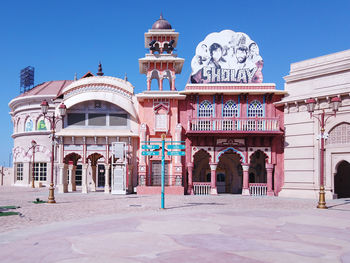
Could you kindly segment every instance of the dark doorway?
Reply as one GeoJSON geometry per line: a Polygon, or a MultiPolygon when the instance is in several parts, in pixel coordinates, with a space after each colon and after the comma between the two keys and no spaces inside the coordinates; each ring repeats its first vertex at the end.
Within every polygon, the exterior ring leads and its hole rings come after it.
{"type": "MultiPolygon", "coordinates": [[[[152,161],[152,177],[151,175],[152,182],[152,186],[160,186],[161,184],[161,171],[162,167],[161,165],[161,161],[152,161]]],[[[166,187],[167,186],[169,185],[169,162],[165,162],[164,165],[164,171],[165,179],[164,183],[166,187]]]]}
{"type": "Polygon", "coordinates": [[[223,193],[242,194],[242,175],[243,173],[241,163],[241,156],[235,152],[231,149],[229,149],[219,157],[219,160],[216,171],[217,173],[217,189],[218,193],[223,193]]]}
{"type": "Polygon", "coordinates": [[[76,168],[76,178],[75,176],[76,184],[77,186],[81,186],[82,184],[82,165],[77,165],[76,168]]]}
{"type": "Polygon", "coordinates": [[[105,183],[105,166],[100,164],[98,166],[98,183],[97,187],[104,187],[105,183]]]}
{"type": "Polygon", "coordinates": [[[334,178],[334,190],[337,195],[338,198],[345,198],[350,197],[350,164],[346,161],[342,161],[338,164],[337,171],[337,172],[334,178]]]}
{"type": "Polygon", "coordinates": [[[249,173],[249,183],[267,183],[267,173],[266,168],[265,166],[267,157],[265,153],[259,150],[258,150],[251,156],[250,160],[249,173]]]}
{"type": "Polygon", "coordinates": [[[211,174],[209,162],[210,157],[209,153],[203,150],[199,150],[199,151],[195,153],[194,158],[193,178],[193,182],[210,182],[211,180],[211,174]]]}

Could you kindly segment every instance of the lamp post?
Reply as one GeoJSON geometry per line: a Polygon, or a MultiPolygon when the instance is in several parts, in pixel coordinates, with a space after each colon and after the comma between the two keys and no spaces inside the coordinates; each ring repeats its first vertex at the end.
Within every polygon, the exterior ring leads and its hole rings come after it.
{"type": "Polygon", "coordinates": [[[331,105],[333,112],[331,113],[326,113],[324,109],[322,109],[322,111],[321,115],[317,115],[313,114],[316,102],[316,100],[312,98],[311,98],[306,101],[307,105],[307,109],[310,114],[310,118],[312,117],[316,118],[319,122],[320,128],[320,138],[321,142],[320,157],[320,182],[319,199],[318,203],[317,208],[323,209],[327,209],[325,198],[324,177],[324,153],[325,149],[324,145],[325,141],[325,126],[328,119],[333,116],[336,116],[336,112],[338,111],[341,100],[339,97],[335,97],[331,99],[331,105]]]}
{"type": "Polygon", "coordinates": [[[56,117],[54,111],[51,117],[46,115],[48,111],[49,105],[48,103],[45,99],[41,104],[41,110],[43,114],[45,119],[46,119],[50,122],[51,132],[52,149],[51,152],[51,177],[49,191],[48,203],[56,203],[54,195],[54,184],[53,180],[54,166],[54,145],[56,124],[61,120],[63,120],[64,117],[66,113],[66,107],[64,103],[61,103],[59,107],[59,113],[60,117],[56,117]]]}
{"type": "Polygon", "coordinates": [[[33,157],[32,162],[32,188],[35,188],[34,179],[35,181],[34,171],[35,171],[34,167],[35,161],[35,149],[37,145],[36,141],[34,140],[32,140],[31,143],[31,148],[33,153],[32,154],[33,157]]]}

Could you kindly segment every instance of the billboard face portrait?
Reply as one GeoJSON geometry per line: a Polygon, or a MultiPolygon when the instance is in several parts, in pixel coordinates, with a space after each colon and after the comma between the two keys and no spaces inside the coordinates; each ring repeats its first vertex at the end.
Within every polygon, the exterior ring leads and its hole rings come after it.
{"type": "Polygon", "coordinates": [[[259,47],[249,36],[241,32],[235,32],[231,30],[224,30],[218,33],[211,33],[202,41],[197,45],[195,55],[191,62],[192,73],[191,74],[191,83],[262,83],[263,79],[262,72],[263,60],[259,53],[259,47]]]}

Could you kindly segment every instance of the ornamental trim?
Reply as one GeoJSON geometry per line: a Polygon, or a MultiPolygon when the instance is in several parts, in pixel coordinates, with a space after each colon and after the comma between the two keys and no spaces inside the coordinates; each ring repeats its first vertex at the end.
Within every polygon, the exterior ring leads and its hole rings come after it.
{"type": "Polygon", "coordinates": [[[66,99],[76,95],[79,94],[86,92],[109,92],[121,95],[126,98],[130,100],[132,100],[132,94],[129,92],[119,87],[114,86],[106,84],[101,85],[97,84],[91,84],[89,85],[79,86],[75,88],[70,90],[64,94],[64,98],[66,99]]]}

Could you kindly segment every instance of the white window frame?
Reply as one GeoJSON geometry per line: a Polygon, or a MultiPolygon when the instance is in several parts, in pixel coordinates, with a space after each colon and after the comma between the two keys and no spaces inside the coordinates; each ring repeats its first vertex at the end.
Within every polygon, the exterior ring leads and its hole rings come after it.
{"type": "Polygon", "coordinates": [[[212,117],[213,115],[213,105],[207,100],[205,100],[201,102],[199,106],[198,104],[198,117],[212,117]]]}
{"type": "Polygon", "coordinates": [[[264,110],[263,105],[260,101],[256,100],[254,100],[249,104],[248,109],[248,117],[264,117],[264,110]]]}
{"type": "Polygon", "coordinates": [[[17,163],[15,164],[16,174],[16,180],[19,181],[23,181],[23,163],[17,163]]]}
{"type": "Polygon", "coordinates": [[[43,162],[37,162],[35,163],[34,164],[34,181],[39,181],[39,182],[43,181],[47,181],[47,163],[43,162]]]}

